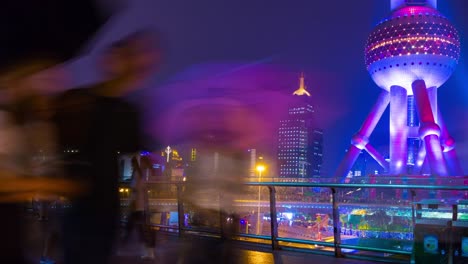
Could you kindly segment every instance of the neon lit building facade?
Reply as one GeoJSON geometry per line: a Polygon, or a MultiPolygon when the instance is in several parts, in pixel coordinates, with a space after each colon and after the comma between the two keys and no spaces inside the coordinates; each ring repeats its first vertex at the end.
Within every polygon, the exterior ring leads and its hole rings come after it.
{"type": "Polygon", "coordinates": [[[299,87],[293,94],[296,100],[288,109],[288,118],[281,120],[278,133],[278,169],[280,178],[315,178],[320,177],[323,160],[323,131],[317,128],[314,116],[315,112],[310,100],[310,94],[306,89],[304,82],[304,76],[300,76],[299,87]]]}
{"type": "Polygon", "coordinates": [[[429,166],[431,174],[437,176],[462,175],[463,172],[457,158],[454,141],[448,132],[437,105],[437,90],[452,74],[458,62],[460,54],[460,41],[457,31],[447,18],[437,12],[437,0],[391,0],[392,11],[389,17],[380,22],[370,34],[365,49],[365,63],[368,71],[374,81],[382,90],[374,106],[360,129],[352,138],[351,145],[335,175],[344,180],[357,158],[361,150],[367,151],[390,175],[413,174],[420,174],[423,166],[429,166]],[[388,105],[390,109],[390,158],[388,162],[371,144],[369,138],[388,105]]]}

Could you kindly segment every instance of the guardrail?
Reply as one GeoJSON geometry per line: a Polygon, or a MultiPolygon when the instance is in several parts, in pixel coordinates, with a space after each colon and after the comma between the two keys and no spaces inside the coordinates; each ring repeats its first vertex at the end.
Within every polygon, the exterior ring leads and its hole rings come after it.
{"type": "MultiPolygon", "coordinates": [[[[435,185],[403,184],[348,184],[326,183],[280,182],[246,182],[245,186],[264,188],[268,188],[270,235],[260,235],[240,233],[235,236],[246,239],[269,241],[273,250],[284,248],[292,248],[281,244],[290,243],[301,245],[313,245],[318,248],[318,253],[330,254],[330,251],[320,250],[320,247],[332,248],[332,255],[339,257],[369,258],[373,260],[408,263],[414,258],[412,249],[394,249],[383,247],[364,245],[366,246],[342,243],[343,233],[340,217],[340,208],[350,207],[350,203],[343,203],[346,190],[373,190],[377,189],[384,190],[393,190],[398,193],[406,189],[409,196],[402,203],[382,205],[390,208],[405,205],[406,210],[410,210],[411,216],[410,228],[414,228],[416,215],[421,213],[421,208],[415,208],[415,201],[416,197],[433,198],[442,192],[451,191],[450,196],[444,197],[447,208],[452,208],[457,198],[463,199],[468,192],[468,186],[462,185],[435,185]],[[325,202],[321,201],[321,204],[328,204],[331,208],[331,220],[333,224],[333,241],[322,241],[318,240],[294,238],[278,235],[278,218],[272,216],[277,216],[277,191],[278,187],[293,188],[318,188],[326,190],[330,193],[330,199],[325,202]],[[361,254],[348,254],[350,250],[369,252],[384,253],[383,255],[361,254]]],[[[183,197],[185,182],[165,182],[154,182],[150,184],[149,191],[152,187],[165,185],[174,186],[175,195],[174,199],[177,206],[177,227],[165,224],[153,224],[157,228],[168,230],[176,229],[179,236],[183,236],[187,233],[209,233],[224,237],[223,216],[220,212],[220,230],[205,229],[190,227],[186,225],[184,205],[187,197],[183,197]]],[[[457,209],[450,214],[468,213],[468,209],[457,209]]],[[[371,200],[367,204],[360,201],[361,207],[372,206],[371,200]]]]}

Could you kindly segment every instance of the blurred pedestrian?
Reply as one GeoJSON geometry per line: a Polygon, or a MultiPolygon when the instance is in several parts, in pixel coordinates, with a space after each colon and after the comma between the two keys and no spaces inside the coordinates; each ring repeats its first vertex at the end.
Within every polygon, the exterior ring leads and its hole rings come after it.
{"type": "Polygon", "coordinates": [[[3,237],[0,258],[0,263],[22,263],[27,249],[24,244],[25,236],[23,223],[18,206],[23,202],[30,201],[36,196],[49,199],[53,195],[68,193],[73,193],[71,185],[59,179],[50,177],[59,174],[54,159],[55,150],[54,146],[55,140],[53,127],[50,123],[50,110],[48,106],[48,98],[42,91],[61,86],[55,77],[60,77],[60,71],[49,70],[46,74],[38,74],[42,71],[55,66],[56,61],[48,57],[40,58],[27,57],[10,66],[2,75],[3,109],[1,113],[2,118],[0,126],[0,165],[2,185],[0,189],[0,205],[2,213],[1,226],[6,227],[3,237]]]}
{"type": "Polygon", "coordinates": [[[147,32],[139,32],[129,36],[107,48],[100,57],[99,67],[107,81],[87,87],[73,89],[64,93],[57,98],[56,105],[55,122],[57,126],[59,145],[62,151],[65,164],[65,175],[76,182],[87,186],[87,192],[71,201],[71,208],[65,212],[64,225],[64,252],[65,264],[81,263],[108,263],[113,247],[119,219],[118,170],[118,155],[125,153],[134,153],[142,149],[140,116],[138,108],[121,98],[136,89],[142,79],[140,67],[151,66],[137,60],[143,56],[151,57],[151,54],[145,54],[143,50],[136,50],[137,43],[146,38],[147,32]]]}
{"type": "Polygon", "coordinates": [[[183,195],[184,199],[185,211],[192,214],[190,225],[196,228],[209,229],[213,231],[219,230],[222,239],[218,241],[200,241],[196,243],[187,243],[182,250],[178,263],[237,263],[237,260],[233,254],[231,242],[240,230],[240,217],[234,208],[233,203],[236,197],[241,197],[244,190],[242,186],[242,177],[247,159],[247,155],[240,150],[229,147],[217,139],[225,138],[225,135],[217,135],[207,131],[207,136],[198,139],[205,142],[192,142],[197,148],[197,156],[186,176],[186,187],[183,195]],[[209,142],[204,141],[209,138],[209,142]]]}
{"type": "Polygon", "coordinates": [[[126,231],[124,239],[124,243],[128,243],[133,230],[137,229],[140,241],[143,246],[143,253],[140,257],[145,260],[151,260],[155,258],[154,252],[155,242],[155,235],[150,225],[148,198],[148,189],[147,185],[148,179],[148,169],[152,167],[147,156],[142,156],[138,154],[133,156],[131,160],[133,170],[132,173],[131,192],[130,205],[130,213],[126,227],[126,231]]]}
{"type": "MultiPolygon", "coordinates": [[[[2,85],[0,99],[1,103],[0,124],[0,179],[2,183],[0,187],[0,222],[2,237],[0,244],[0,263],[23,263],[29,250],[23,248],[25,228],[21,225],[25,218],[18,205],[26,201],[31,202],[31,197],[41,192],[41,201],[50,194],[71,194],[78,190],[66,180],[49,178],[49,161],[36,159],[40,147],[45,155],[47,143],[54,143],[53,132],[50,132],[47,120],[50,112],[46,109],[48,97],[42,95],[43,84],[55,82],[43,74],[36,74],[60,61],[65,61],[74,55],[103,22],[94,6],[94,0],[67,1],[49,0],[40,2],[32,0],[4,0],[0,9],[0,65],[2,69],[2,85]],[[51,53],[55,56],[51,61],[47,54],[51,53]]],[[[46,212],[47,204],[42,202],[42,213],[46,212]]],[[[56,82],[52,88],[62,88],[56,82]]]]}

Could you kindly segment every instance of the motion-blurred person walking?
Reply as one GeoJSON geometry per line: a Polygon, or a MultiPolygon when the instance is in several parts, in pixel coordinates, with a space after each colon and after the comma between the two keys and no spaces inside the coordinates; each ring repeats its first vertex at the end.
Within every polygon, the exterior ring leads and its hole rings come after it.
{"type": "Polygon", "coordinates": [[[36,73],[52,65],[42,59],[50,59],[53,53],[53,63],[63,62],[73,57],[82,46],[105,20],[100,18],[94,6],[94,0],[72,0],[67,2],[56,0],[37,1],[33,0],[5,0],[1,2],[0,15],[0,66],[2,70],[2,77],[7,77],[0,95],[0,100],[2,105],[0,131],[0,176],[2,183],[0,187],[0,202],[2,237],[0,244],[0,263],[23,263],[26,255],[31,255],[31,249],[24,246],[25,230],[22,224],[24,217],[18,207],[18,203],[28,200],[37,193],[70,193],[75,186],[64,180],[35,177],[38,175],[47,176],[49,165],[42,162],[31,162],[34,153],[47,142],[54,142],[53,133],[48,133],[47,121],[49,112],[43,107],[47,104],[42,96],[43,88],[58,90],[62,87],[56,84],[51,87],[38,87],[52,80],[38,79],[36,73]]]}
{"type": "Polygon", "coordinates": [[[0,166],[2,182],[2,187],[0,191],[0,205],[3,217],[1,218],[2,226],[7,227],[4,237],[1,241],[6,243],[1,252],[0,259],[2,263],[22,263],[29,250],[26,246],[25,240],[29,239],[23,231],[28,227],[22,225],[24,216],[18,211],[20,203],[30,201],[36,195],[46,199],[59,194],[72,194],[75,187],[53,176],[59,176],[58,165],[54,162],[55,154],[55,139],[53,126],[50,119],[51,113],[48,103],[48,98],[41,91],[60,86],[60,71],[49,70],[45,73],[39,74],[42,70],[55,66],[56,60],[27,58],[9,67],[2,75],[3,97],[3,111],[1,111],[2,120],[0,130],[1,137],[0,148],[0,166]],[[3,221],[7,222],[4,226],[3,221]]]}
{"type": "Polygon", "coordinates": [[[129,215],[125,231],[124,242],[126,245],[129,241],[132,233],[137,228],[140,242],[143,246],[143,253],[140,257],[144,260],[153,260],[155,257],[154,251],[155,243],[155,234],[151,228],[149,221],[148,189],[147,185],[148,179],[148,171],[152,168],[151,163],[147,156],[138,155],[133,156],[131,160],[132,166],[132,177],[131,188],[130,209],[131,211],[129,215]]]}
{"type": "Polygon", "coordinates": [[[72,205],[65,213],[64,224],[64,252],[65,264],[100,263],[108,263],[113,247],[119,219],[118,168],[118,155],[122,153],[135,153],[142,148],[140,115],[137,107],[125,101],[122,97],[137,88],[142,78],[141,73],[158,61],[159,52],[149,53],[139,49],[140,45],[148,40],[149,31],[142,31],[133,34],[107,48],[100,57],[99,66],[107,81],[88,87],[78,88],[67,91],[57,98],[55,118],[58,133],[59,145],[64,155],[65,167],[65,175],[70,179],[87,187],[87,192],[71,201],[72,205]],[[142,56],[155,59],[150,61],[146,60],[139,60],[142,56]]]}

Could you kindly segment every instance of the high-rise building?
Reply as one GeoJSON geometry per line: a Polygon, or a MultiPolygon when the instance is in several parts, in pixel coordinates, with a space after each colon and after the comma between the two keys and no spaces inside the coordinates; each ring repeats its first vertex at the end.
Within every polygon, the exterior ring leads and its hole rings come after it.
{"type": "Polygon", "coordinates": [[[280,121],[278,136],[278,167],[279,177],[284,178],[307,178],[320,177],[323,160],[323,131],[317,128],[315,117],[315,112],[310,100],[310,93],[306,90],[303,73],[300,77],[299,88],[293,94],[295,101],[289,106],[288,113],[288,117],[280,121]]]}
{"type": "Polygon", "coordinates": [[[256,162],[257,157],[256,153],[256,149],[249,149],[250,158],[249,169],[249,177],[255,177],[256,175],[256,166],[257,160],[256,162]]]}

